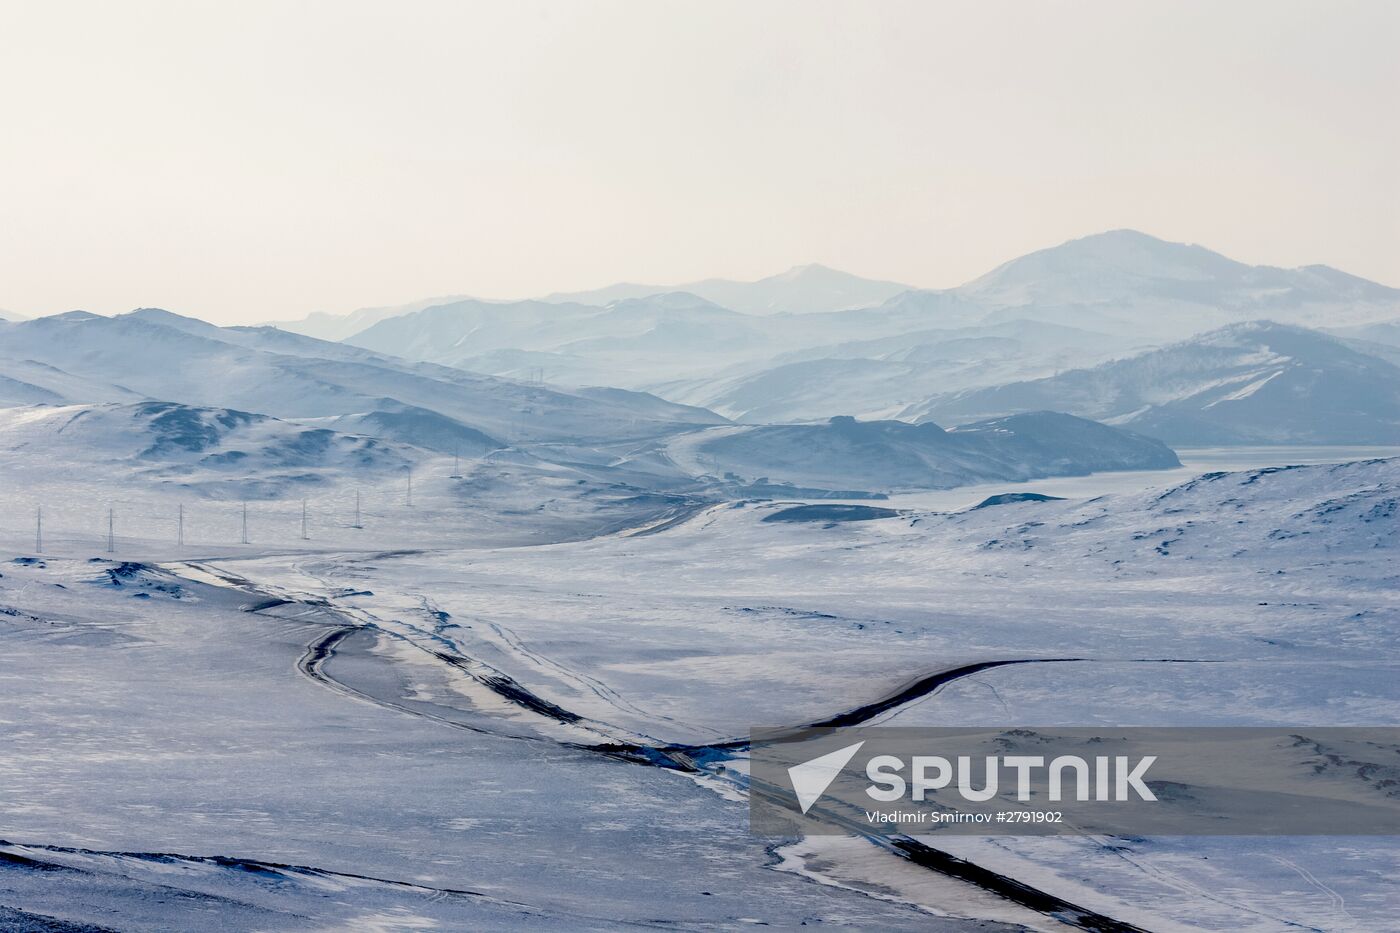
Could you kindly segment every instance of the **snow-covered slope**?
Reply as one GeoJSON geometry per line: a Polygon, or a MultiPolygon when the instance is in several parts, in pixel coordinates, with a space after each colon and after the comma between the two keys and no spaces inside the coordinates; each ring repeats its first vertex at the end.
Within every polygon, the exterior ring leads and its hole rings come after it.
{"type": "Polygon", "coordinates": [[[914,425],[896,421],[861,422],[849,417],[837,417],[824,424],[775,425],[717,428],[669,440],[665,453],[678,465],[694,473],[706,473],[735,483],[786,484],[829,490],[882,490],[942,488],[999,480],[1011,481],[1111,470],[1145,470],[1178,466],[1176,455],[1160,442],[1073,416],[1039,411],[945,431],[933,423],[914,425]]]}
{"type": "MultiPolygon", "coordinates": [[[[85,400],[138,400],[145,397],[141,394],[112,383],[67,372],[51,365],[30,359],[5,359],[0,356],[0,406],[51,403],[85,400]]],[[[5,333],[0,330],[1,341],[5,333]]],[[[0,341],[0,354],[4,345],[0,341]]]]}
{"type": "Polygon", "coordinates": [[[1400,443],[1400,368],[1315,331],[1265,321],[1224,328],[1157,351],[1043,379],[938,397],[911,408],[904,414],[920,419],[955,421],[1049,408],[1117,424],[1183,446],[1284,443],[1388,445],[1400,443]]]}
{"type": "Polygon", "coordinates": [[[16,371],[15,379],[33,385],[34,361],[70,376],[66,391],[56,387],[58,377],[40,385],[69,401],[124,401],[134,393],[148,398],[270,414],[282,418],[326,418],[421,409],[431,411],[491,437],[511,440],[593,438],[663,433],[676,424],[716,423],[724,420],[710,413],[649,398],[626,396],[604,399],[479,375],[441,366],[409,362],[356,348],[264,328],[222,328],[159,311],[147,310],[110,318],[78,312],[0,326],[0,376],[16,371]]]}
{"type": "Polygon", "coordinates": [[[1133,230],[1116,230],[1075,240],[1015,259],[956,290],[965,298],[996,310],[992,317],[1024,317],[1098,329],[1113,326],[1180,338],[1196,330],[1242,320],[1266,317],[1292,323],[1311,323],[1324,315],[1334,323],[1370,321],[1395,314],[1400,307],[1400,291],[1319,264],[1292,269],[1242,264],[1198,245],[1167,242],[1133,230]]]}
{"type": "Polygon", "coordinates": [[[813,347],[780,355],[758,371],[698,380],[681,380],[651,386],[652,390],[672,399],[697,404],[744,422],[821,420],[835,413],[886,418],[932,395],[1050,375],[1067,369],[1098,363],[1130,349],[1131,340],[1033,321],[1012,321],[996,325],[924,330],[813,347]]]}
{"type": "Polygon", "coordinates": [[[37,469],[51,480],[55,474],[70,473],[76,479],[97,471],[111,483],[127,478],[171,482],[208,493],[246,496],[277,496],[296,486],[368,478],[408,467],[414,452],[371,437],[349,435],[321,428],[312,428],[263,415],[227,409],[201,408],[155,401],[135,403],[0,408],[0,457],[9,464],[7,471],[16,477],[37,469]]]}

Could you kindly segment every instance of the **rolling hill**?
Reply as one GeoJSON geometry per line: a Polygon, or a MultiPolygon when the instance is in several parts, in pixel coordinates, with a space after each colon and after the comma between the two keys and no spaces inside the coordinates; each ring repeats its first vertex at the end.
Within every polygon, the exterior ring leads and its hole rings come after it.
{"type": "Polygon", "coordinates": [[[413,461],[414,451],[373,438],[306,426],[248,412],[153,402],[0,408],[0,454],[18,473],[40,468],[50,481],[57,470],[81,482],[97,474],[110,481],[125,474],[144,479],[173,483],[213,495],[224,494],[252,498],[284,494],[292,488],[342,480],[351,475],[358,479],[405,469],[413,461]]]}
{"type": "Polygon", "coordinates": [[[1050,408],[1122,426],[1178,446],[1249,444],[1400,444],[1400,368],[1316,331],[1266,321],[1230,326],[1155,351],[1042,379],[934,397],[902,413],[916,420],[961,421],[1050,408]]]}
{"type": "MultiPolygon", "coordinates": [[[[0,326],[0,376],[11,379],[8,395],[38,391],[52,395],[27,401],[106,402],[143,398],[269,414],[284,419],[309,419],[429,411],[490,438],[512,440],[600,439],[668,433],[678,425],[721,423],[723,419],[707,411],[639,396],[600,398],[401,359],[268,328],[222,328],[150,308],[111,318],[77,312],[0,326]]],[[[406,433],[400,440],[431,445],[443,425],[435,424],[427,437],[406,433]]]]}
{"type": "Polygon", "coordinates": [[[786,483],[818,489],[885,491],[889,490],[943,488],[981,482],[1025,480],[1038,477],[1077,475],[1097,471],[1169,468],[1180,464],[1173,452],[1159,441],[1073,416],[1050,412],[1033,412],[946,430],[930,422],[914,425],[898,421],[862,421],[838,416],[823,424],[773,425],[720,427],[680,436],[667,442],[665,454],[680,467],[694,474],[706,474],[738,484],[786,483]]]}

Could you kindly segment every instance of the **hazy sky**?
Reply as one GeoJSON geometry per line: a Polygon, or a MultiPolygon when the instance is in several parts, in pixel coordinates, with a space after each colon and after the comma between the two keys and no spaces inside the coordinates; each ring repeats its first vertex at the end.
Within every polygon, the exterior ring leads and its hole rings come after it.
{"type": "Polygon", "coordinates": [[[1400,2],[1186,2],[877,2],[584,2],[123,1],[119,3],[0,0],[0,307],[33,314],[80,308],[107,313],[155,305],[221,322],[253,322],[452,293],[513,297],[629,280],[672,282],[714,275],[753,279],[807,261],[924,286],[955,285],[1017,254],[1091,232],[1123,226],[1206,245],[1245,261],[1292,265],[1319,261],[1400,286],[1400,2]]]}

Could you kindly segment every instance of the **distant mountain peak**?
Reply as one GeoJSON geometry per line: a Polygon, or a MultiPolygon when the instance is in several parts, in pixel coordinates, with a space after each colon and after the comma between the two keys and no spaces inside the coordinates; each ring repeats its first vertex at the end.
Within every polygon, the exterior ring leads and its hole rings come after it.
{"type": "Polygon", "coordinates": [[[1167,245],[1165,246],[1181,245],[1133,228],[1114,228],[1065,241],[1068,243],[1084,241],[1103,241],[1108,242],[1119,241],[1167,245]]]}
{"type": "Polygon", "coordinates": [[[639,306],[649,306],[667,309],[693,309],[698,308],[722,310],[721,306],[690,291],[678,290],[661,292],[643,297],[635,297],[621,298],[608,303],[605,307],[615,309],[622,309],[639,306]]]}
{"type": "Polygon", "coordinates": [[[1242,263],[1200,245],[1168,241],[1133,229],[1118,229],[1084,236],[1013,259],[955,290],[961,297],[994,309],[988,322],[1011,315],[1085,326],[1104,331],[1167,338],[1241,319],[1263,317],[1308,323],[1324,310],[1338,323],[1364,322],[1386,315],[1391,307],[1400,308],[1400,291],[1324,267],[1314,266],[1291,269],[1242,263]]]}
{"type": "Polygon", "coordinates": [[[1165,240],[1137,230],[1121,228],[1078,238],[1013,259],[987,275],[993,276],[1002,271],[1024,270],[1039,275],[1055,272],[1057,267],[1072,266],[1085,261],[1111,266],[1117,270],[1151,276],[1179,277],[1190,274],[1215,275],[1249,267],[1202,246],[1165,240]]]}
{"type": "Polygon", "coordinates": [[[159,308],[148,307],[136,309],[116,317],[159,323],[171,323],[196,324],[205,327],[212,327],[216,326],[195,317],[180,314],[159,308]]]}
{"type": "Polygon", "coordinates": [[[789,280],[812,276],[835,276],[855,278],[860,277],[820,263],[807,263],[794,266],[783,272],[768,278],[779,280],[789,280]]]}

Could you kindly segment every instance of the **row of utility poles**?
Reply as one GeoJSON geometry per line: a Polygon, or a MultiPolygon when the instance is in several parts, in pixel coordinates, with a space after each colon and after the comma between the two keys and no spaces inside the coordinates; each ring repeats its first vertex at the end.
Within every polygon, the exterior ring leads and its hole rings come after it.
{"type": "MultiPolygon", "coordinates": [[[[105,551],[113,554],[116,550],[115,523],[115,508],[108,508],[105,538],[105,551]]],[[[44,553],[44,521],[43,506],[37,506],[35,514],[35,553],[44,553]]],[[[240,509],[240,544],[250,544],[248,502],[242,502],[240,509]]],[[[307,499],[301,499],[300,539],[310,541],[309,504],[307,499]]],[[[185,510],[183,504],[178,504],[176,518],[176,542],[178,546],[185,546],[185,510]]],[[[357,489],[355,496],[353,528],[362,529],[361,494],[357,489]]],[[[408,505],[412,506],[411,491],[406,500],[408,505]]]]}
{"type": "MultiPolygon", "coordinates": [[[[42,505],[35,508],[35,553],[44,553],[44,520],[42,505]]],[[[109,507],[105,540],[106,553],[116,553],[115,523],[115,509],[109,507]]],[[[301,540],[310,540],[310,530],[308,500],[304,497],[301,501],[300,530],[301,540]]],[[[250,544],[248,519],[249,519],[248,503],[243,501],[240,510],[240,544],[250,544]]],[[[176,526],[176,542],[178,546],[185,546],[185,509],[182,503],[177,505],[176,526]]],[[[360,489],[355,489],[352,529],[363,529],[360,489]]],[[[407,472],[404,500],[406,507],[413,508],[413,472],[410,467],[407,472]]],[[[450,478],[456,480],[462,479],[459,456],[454,451],[453,468],[450,478]]]]}

